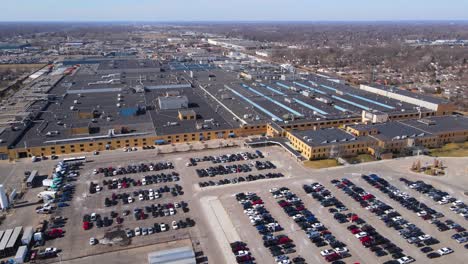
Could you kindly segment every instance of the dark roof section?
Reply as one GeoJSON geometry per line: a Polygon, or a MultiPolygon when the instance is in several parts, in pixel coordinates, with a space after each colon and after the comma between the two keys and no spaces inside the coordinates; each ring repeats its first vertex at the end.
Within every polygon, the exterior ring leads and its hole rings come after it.
{"type": "Polygon", "coordinates": [[[433,117],[422,119],[417,120],[413,120],[399,121],[404,124],[421,130],[430,133],[438,134],[441,133],[461,131],[468,131],[468,117],[462,116],[442,116],[438,117],[433,117]]]}
{"type": "Polygon", "coordinates": [[[376,129],[378,132],[378,134],[372,136],[385,141],[392,140],[398,140],[408,138],[414,138],[418,137],[431,136],[431,134],[410,126],[408,126],[400,122],[394,121],[395,122],[390,122],[378,124],[360,125],[355,125],[349,126],[358,130],[365,130],[376,129]]]}

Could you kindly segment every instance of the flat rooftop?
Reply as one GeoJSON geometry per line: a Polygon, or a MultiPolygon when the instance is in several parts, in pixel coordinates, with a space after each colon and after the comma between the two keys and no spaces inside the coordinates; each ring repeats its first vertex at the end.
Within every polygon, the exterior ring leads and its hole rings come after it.
{"type": "Polygon", "coordinates": [[[310,146],[315,147],[343,144],[351,142],[356,142],[356,143],[373,141],[372,137],[364,136],[357,137],[352,134],[340,129],[336,128],[329,128],[327,129],[295,131],[290,132],[298,138],[299,138],[305,143],[310,146]]]}
{"type": "MultiPolygon", "coordinates": [[[[13,127],[5,127],[0,136],[2,140],[0,146],[21,147],[31,147],[67,141],[89,140],[89,137],[106,137],[112,129],[119,136],[132,135],[166,135],[182,133],[197,133],[214,130],[228,130],[240,127],[245,124],[256,125],[271,123],[286,125],[309,122],[318,122],[348,118],[360,118],[363,110],[371,111],[375,110],[387,113],[418,113],[416,106],[347,86],[313,74],[295,80],[281,81],[250,81],[239,79],[237,72],[226,71],[209,64],[173,61],[166,63],[150,60],[91,58],[84,60],[73,74],[66,76],[45,94],[49,96],[49,101],[37,101],[28,107],[27,111],[36,115],[35,121],[25,130],[25,123],[17,122],[13,127]],[[197,120],[179,120],[177,112],[181,109],[167,110],[160,110],[156,98],[174,90],[189,99],[189,107],[181,110],[193,110],[197,116],[197,120]]],[[[399,129],[389,127],[391,132],[399,129]]]]}
{"type": "Polygon", "coordinates": [[[432,136],[432,134],[421,130],[411,126],[405,125],[404,123],[396,121],[384,123],[379,124],[359,125],[351,125],[352,128],[359,130],[366,130],[375,129],[378,131],[378,135],[373,135],[373,137],[383,140],[383,141],[396,140],[407,138],[412,138],[421,137],[432,136]]]}
{"type": "Polygon", "coordinates": [[[427,133],[434,133],[434,134],[447,132],[468,131],[468,117],[464,116],[457,116],[446,116],[434,117],[426,118],[418,120],[410,120],[401,121],[399,122],[411,127],[416,128],[427,133]]]}
{"type": "Polygon", "coordinates": [[[391,92],[405,96],[414,98],[432,103],[437,104],[446,104],[450,102],[444,98],[440,98],[428,95],[415,92],[412,92],[398,87],[392,86],[387,86],[379,84],[372,84],[371,87],[386,91],[391,92]]]}

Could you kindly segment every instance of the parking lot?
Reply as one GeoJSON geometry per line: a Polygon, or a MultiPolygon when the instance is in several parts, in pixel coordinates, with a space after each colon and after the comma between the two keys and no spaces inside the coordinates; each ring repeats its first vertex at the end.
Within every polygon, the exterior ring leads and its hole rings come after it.
{"type": "MultiPolygon", "coordinates": [[[[230,243],[238,241],[245,243],[255,263],[275,263],[275,258],[265,246],[261,235],[244,212],[244,207],[236,200],[236,193],[251,192],[261,198],[264,207],[283,230],[273,231],[274,235],[285,235],[290,239],[295,249],[286,251],[290,260],[303,258],[306,263],[328,263],[325,250],[346,247],[348,254],[340,260],[346,263],[383,263],[392,259],[392,253],[379,257],[347,228],[355,222],[339,222],[329,206],[325,207],[304,190],[304,185],[319,183],[348,209],[343,214],[353,213],[402,250],[403,254],[413,257],[417,263],[462,263],[466,250],[463,244],[452,238],[456,230],[438,231],[437,226],[422,218],[367,182],[359,175],[375,173],[399,189],[444,215],[439,221],[451,220],[466,228],[466,219],[450,210],[450,205],[442,205],[407,185],[398,178],[404,177],[413,180],[422,179],[466,203],[463,193],[464,178],[461,185],[456,183],[458,170],[451,171],[451,164],[463,167],[463,160],[443,160],[448,167],[448,176],[432,178],[408,172],[412,159],[386,161],[320,170],[307,169],[280,148],[274,147],[259,148],[263,157],[235,159],[216,162],[212,160],[199,161],[189,166],[192,158],[247,153],[255,154],[255,149],[243,147],[230,148],[183,152],[175,154],[158,154],[153,150],[141,150],[130,152],[115,151],[88,157],[93,162],[86,162],[75,181],[71,181],[76,187],[68,207],[59,208],[56,214],[67,218],[63,236],[46,242],[45,246],[61,248],[62,253],[49,261],[77,260],[86,255],[107,256],[111,264],[116,251],[125,250],[131,254],[131,250],[157,243],[189,238],[209,263],[231,263],[236,261],[235,253],[231,253],[230,243]],[[430,260],[419,248],[409,243],[395,230],[332,184],[330,180],[347,178],[396,210],[406,220],[417,225],[423,232],[439,240],[439,244],[430,246],[436,251],[444,246],[453,249],[454,253],[430,260]],[[173,164],[173,168],[135,172],[105,176],[104,172],[94,173],[101,168],[115,168],[160,162],[173,164]],[[282,204],[283,197],[276,199],[270,189],[286,187],[302,204],[294,204],[295,215],[290,216],[282,204]],[[311,224],[321,223],[343,245],[335,244],[333,239],[324,232],[320,239],[311,239],[314,230],[304,229],[305,221],[296,221],[298,212],[306,218],[314,219],[311,224]],[[200,177],[197,170],[220,166],[231,166],[229,171],[200,177]],[[258,169],[257,162],[272,163],[274,167],[258,169]],[[98,221],[90,219],[93,213],[100,216],[102,227],[98,227],[98,221]],[[90,220],[90,230],[84,230],[83,220],[90,220]],[[264,175],[256,180],[247,180],[248,176],[264,175]],[[193,220],[194,226],[184,225],[188,218],[193,220]],[[96,238],[98,245],[90,245],[90,238],[96,238]],[[133,233],[129,239],[117,239],[126,236],[128,232],[133,233]],[[167,224],[166,231],[161,231],[161,223],[167,224]],[[199,182],[215,182],[202,187],[199,182]],[[283,176],[268,178],[269,173],[283,176]],[[179,227],[175,229],[172,225],[174,220],[179,227]],[[230,180],[220,185],[219,180],[230,180]],[[95,192],[89,190],[92,182],[95,192]],[[135,236],[136,227],[140,234],[135,236]],[[239,181],[240,176],[246,180],[239,181]]],[[[35,214],[32,205],[16,208],[5,225],[34,225],[48,216],[35,214]],[[13,216],[22,215],[21,219],[13,216]]],[[[43,188],[33,188],[22,199],[28,202],[37,201],[36,195],[43,188]]],[[[50,161],[40,163],[46,173],[51,171],[55,163],[50,161]]],[[[315,225],[310,227],[322,232],[322,227],[315,225]]]]}

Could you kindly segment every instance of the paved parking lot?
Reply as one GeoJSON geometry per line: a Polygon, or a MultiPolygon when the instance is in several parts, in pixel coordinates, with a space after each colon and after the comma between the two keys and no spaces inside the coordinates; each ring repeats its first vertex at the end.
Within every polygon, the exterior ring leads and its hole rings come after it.
{"type": "MultiPolygon", "coordinates": [[[[442,159],[447,167],[447,176],[434,178],[413,173],[408,170],[415,158],[378,162],[319,170],[312,170],[304,167],[281,149],[276,147],[260,148],[265,157],[257,160],[272,162],[277,168],[260,171],[254,168],[251,172],[243,172],[209,177],[209,180],[230,179],[251,174],[282,173],[285,177],[200,188],[199,182],[207,179],[197,176],[196,170],[214,165],[209,162],[203,162],[194,167],[187,167],[190,158],[243,152],[255,150],[244,147],[236,147],[169,154],[159,154],[154,150],[148,150],[125,153],[121,151],[106,152],[101,155],[88,157],[94,161],[85,164],[77,181],[75,193],[70,207],[61,208],[59,214],[69,219],[64,228],[66,233],[64,237],[47,242],[46,246],[55,246],[64,250],[61,256],[63,262],[70,260],[76,261],[87,255],[98,255],[125,249],[130,255],[133,247],[136,252],[141,247],[173,240],[190,238],[210,263],[232,263],[233,255],[223,253],[230,250],[228,243],[238,239],[247,243],[257,263],[273,263],[274,259],[263,245],[261,237],[250,223],[241,206],[235,199],[235,194],[239,192],[255,192],[261,197],[270,213],[285,230],[281,232],[293,239],[297,252],[290,256],[301,256],[309,263],[327,263],[319,252],[327,247],[318,248],[308,238],[306,234],[282,209],[268,191],[275,187],[287,187],[303,201],[305,207],[309,210],[336,236],[347,245],[352,256],[343,260],[347,263],[382,263],[391,257],[377,258],[372,252],[364,248],[354,236],[346,229],[347,224],[340,224],[334,219],[332,214],[318,202],[304,192],[303,185],[318,182],[322,184],[347,207],[374,227],[381,234],[402,248],[405,253],[415,258],[417,263],[429,262],[426,255],[417,248],[409,244],[394,230],[389,228],[373,214],[354,201],[330,183],[331,179],[340,179],[345,176],[400,212],[404,218],[420,226],[423,231],[435,237],[441,241],[440,245],[451,247],[456,252],[431,261],[431,263],[464,263],[465,248],[449,237],[456,231],[452,230],[444,232],[437,231],[432,224],[428,223],[361,179],[359,173],[377,173],[392,184],[446,215],[444,219],[449,219],[466,226],[466,221],[449,210],[447,206],[439,205],[430,199],[407,187],[399,178],[406,177],[411,180],[422,179],[466,202],[464,194],[468,181],[460,172],[466,169],[467,158],[451,159],[442,159]],[[100,174],[94,175],[93,170],[101,166],[112,167],[169,160],[174,164],[174,170],[180,174],[180,181],[163,183],[146,186],[132,186],[127,189],[108,190],[104,187],[100,193],[89,194],[90,181],[102,183],[103,179],[113,179],[100,174]],[[144,220],[135,220],[132,213],[124,218],[122,225],[116,225],[115,220],[112,226],[84,231],[82,227],[83,215],[95,212],[107,217],[112,210],[120,213],[125,209],[141,208],[156,203],[171,203],[186,201],[190,210],[188,213],[179,212],[175,215],[155,218],[151,216],[144,220]],[[132,238],[130,246],[89,245],[89,237],[102,238],[107,230],[152,226],[156,223],[177,221],[188,217],[194,219],[196,223],[194,227],[132,238]],[[166,185],[171,186],[177,183],[183,187],[184,194],[176,197],[166,193],[160,199],[140,201],[108,207],[104,207],[104,199],[114,193],[131,192],[141,189],[148,189],[166,185]]],[[[32,205],[14,209],[1,228],[19,225],[36,225],[39,220],[46,217],[35,213],[32,205]]],[[[30,168],[28,162],[20,162],[4,181],[11,182],[16,174],[22,174],[25,168],[30,168]]],[[[55,162],[51,160],[33,164],[46,173],[50,172],[55,162]]],[[[36,195],[40,190],[36,188],[27,192],[23,199],[27,204],[37,201],[36,195]]],[[[155,174],[160,172],[148,172],[122,175],[137,180],[148,174],[155,174]]],[[[111,260],[119,256],[112,253],[101,262],[116,263],[111,260]]],[[[251,159],[222,164],[251,164],[251,159]]]]}

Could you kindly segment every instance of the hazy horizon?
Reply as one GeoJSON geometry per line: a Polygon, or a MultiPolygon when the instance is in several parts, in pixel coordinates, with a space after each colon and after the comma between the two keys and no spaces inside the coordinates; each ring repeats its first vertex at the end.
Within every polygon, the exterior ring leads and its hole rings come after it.
{"type": "Polygon", "coordinates": [[[302,0],[283,1],[279,0],[238,0],[234,1],[204,0],[195,0],[191,1],[181,0],[164,1],[160,0],[140,0],[136,2],[128,0],[105,0],[93,1],[89,0],[71,1],[44,0],[40,1],[25,0],[19,1],[10,1],[2,3],[2,16],[0,20],[4,22],[335,22],[349,22],[434,21],[461,21],[468,20],[468,1],[458,0],[453,0],[448,3],[435,0],[415,0],[411,1],[399,0],[388,1],[358,0],[353,1],[333,0],[326,1],[302,0]]]}

